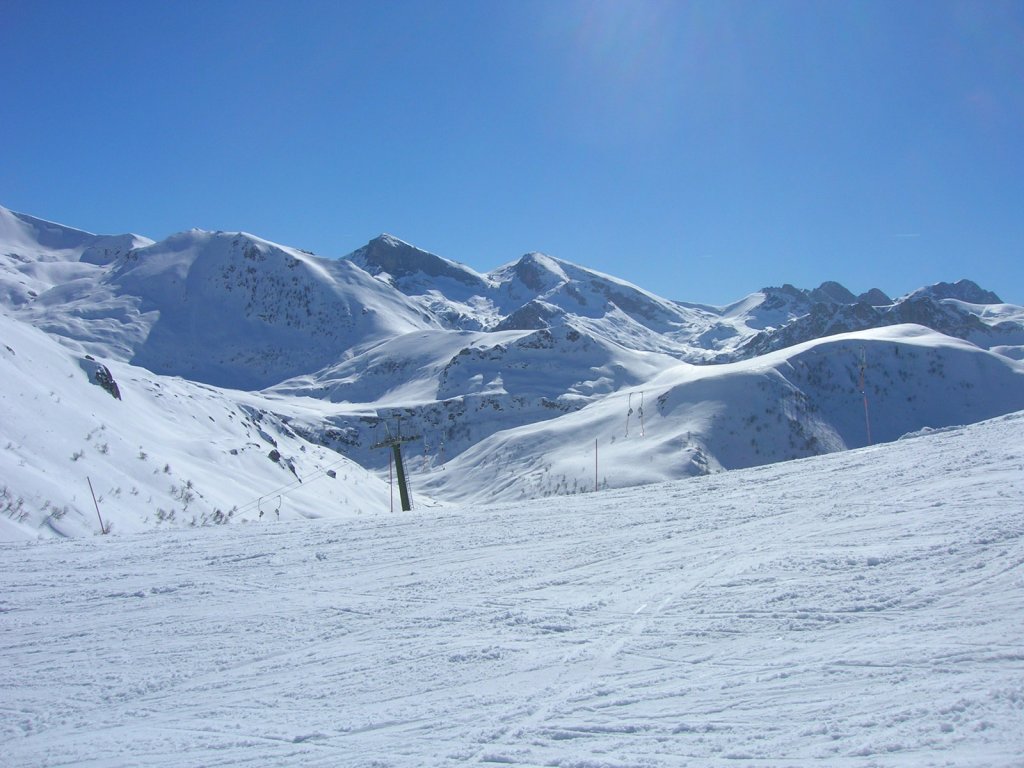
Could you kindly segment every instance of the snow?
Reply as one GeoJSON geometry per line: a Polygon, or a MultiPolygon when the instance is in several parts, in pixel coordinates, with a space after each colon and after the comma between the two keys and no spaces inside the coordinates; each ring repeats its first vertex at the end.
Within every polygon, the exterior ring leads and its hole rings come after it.
{"type": "Polygon", "coordinates": [[[594,451],[598,453],[598,486],[615,488],[767,463],[867,445],[868,426],[858,380],[861,350],[865,355],[871,436],[874,441],[893,441],[910,431],[974,422],[1024,408],[1024,366],[999,355],[913,324],[827,337],[738,363],[709,366],[678,364],[636,386],[607,395],[558,418],[519,425],[485,437],[418,483],[433,498],[465,501],[508,500],[566,493],[594,486],[594,451]],[[643,397],[646,432],[641,438],[639,404],[643,397]]]}
{"type": "Polygon", "coordinates": [[[0,540],[85,535],[99,528],[88,484],[93,482],[105,523],[119,533],[165,527],[260,521],[262,512],[284,519],[315,516],[350,516],[388,509],[388,487],[374,474],[337,453],[302,437],[266,409],[271,404],[262,398],[156,375],[125,363],[104,360],[120,390],[120,401],[89,381],[88,374],[98,363],[71,352],[41,331],[0,314],[0,540]],[[270,458],[272,450],[280,455],[278,462],[270,458]]]}
{"type": "Polygon", "coordinates": [[[135,236],[97,236],[0,210],[0,328],[7,350],[0,350],[0,489],[18,511],[0,519],[0,539],[83,534],[98,525],[85,488],[90,477],[116,531],[252,519],[280,494],[283,518],[348,517],[386,509],[388,452],[376,448],[385,427],[421,437],[405,454],[415,497],[420,503],[512,500],[577,492],[597,486],[617,488],[769,463],[866,445],[868,426],[858,382],[860,352],[868,356],[867,387],[873,440],[895,440],[907,432],[973,422],[1024,408],[1024,370],[1016,344],[1024,340],[1019,308],[945,302],[940,319],[958,318],[977,331],[984,313],[1003,330],[989,339],[964,341],[912,324],[816,339],[762,356],[718,365],[688,365],[695,340],[720,361],[767,321],[787,323],[812,305],[812,294],[790,286],[768,289],[718,312],[670,303],[622,281],[542,254],[531,254],[485,276],[391,238],[381,237],[346,259],[332,261],[247,234],[191,230],[150,245],[135,236]],[[124,396],[119,402],[89,383],[86,353],[111,371],[124,396]],[[626,417],[631,397],[645,398],[647,429],[644,439],[626,417]],[[359,263],[403,276],[392,284],[366,272],[359,263]],[[330,469],[345,482],[328,482],[330,469]]]}
{"type": "Polygon", "coordinates": [[[96,236],[86,232],[24,214],[14,212],[0,207],[0,241],[8,249],[29,250],[44,254],[51,251],[66,252],[75,252],[87,246],[96,236]]]}
{"type": "Polygon", "coordinates": [[[532,502],[429,509],[387,516],[173,530],[0,545],[0,753],[6,766],[467,766],[697,766],[742,763],[760,766],[1018,766],[1024,741],[1024,412],[870,448],[664,484],[532,502]]]}
{"type": "Polygon", "coordinates": [[[924,288],[912,319],[944,330],[902,324],[812,339],[859,316],[842,286],[770,288],[723,308],[667,301],[617,279],[536,252],[485,275],[385,236],[336,262],[245,234],[192,230],[156,243],[134,235],[100,236],[0,209],[0,765],[7,766],[325,765],[705,766],[740,760],[759,766],[1012,766],[1024,749],[1024,308],[983,302],[992,296],[968,282],[924,288]],[[389,515],[392,494],[380,438],[394,429],[420,436],[405,448],[415,511],[389,515]],[[841,298],[837,309],[814,304],[821,292],[841,298]]]}
{"type": "Polygon", "coordinates": [[[133,350],[132,362],[160,373],[176,374],[215,385],[255,390],[335,362],[353,344],[385,339],[397,333],[436,326],[410,302],[350,263],[322,259],[242,233],[207,233],[194,231],[173,236],[164,241],[136,252],[113,269],[106,280],[124,295],[138,297],[143,309],[159,312],[147,338],[133,350]]]}

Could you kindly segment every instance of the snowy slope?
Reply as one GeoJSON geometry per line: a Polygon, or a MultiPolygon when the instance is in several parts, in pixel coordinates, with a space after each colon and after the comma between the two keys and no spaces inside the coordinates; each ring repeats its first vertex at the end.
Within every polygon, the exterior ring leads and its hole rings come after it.
{"type": "MultiPolygon", "coordinates": [[[[436,324],[418,308],[347,262],[324,260],[241,233],[212,233],[195,230],[131,252],[118,260],[95,288],[101,295],[109,291],[132,302],[134,310],[149,321],[146,333],[131,345],[131,361],[158,373],[167,373],[222,386],[253,390],[332,363],[351,347],[436,324]]],[[[64,335],[74,337],[73,329],[93,321],[95,298],[89,294],[49,302],[55,315],[72,318],[64,335]]],[[[106,348],[94,347],[89,351],[106,352],[106,348]]],[[[46,330],[60,333],[52,324],[46,330]]]]}
{"type": "Polygon", "coordinates": [[[1024,691],[1024,413],[855,451],[644,488],[509,505],[485,505],[391,517],[192,530],[0,545],[0,753],[7,768],[58,766],[470,766],[791,766],[1008,768],[1021,765],[1024,691]]]}
{"type": "Polygon", "coordinates": [[[274,518],[342,517],[388,510],[388,490],[384,482],[339,454],[304,439],[266,409],[268,404],[258,398],[152,374],[141,368],[110,360],[90,360],[65,348],[39,330],[0,315],[0,540],[89,534],[100,529],[88,482],[97,494],[103,521],[118,533],[155,528],[252,522],[274,518]],[[102,367],[112,374],[120,400],[95,383],[94,372],[102,367]]]}
{"type": "Polygon", "coordinates": [[[33,258],[43,262],[66,261],[83,261],[94,264],[108,263],[117,256],[131,249],[151,244],[153,240],[133,234],[113,235],[97,235],[24,214],[11,211],[0,206],[0,250],[6,255],[21,255],[22,264],[33,258]]]}
{"type": "Polygon", "coordinates": [[[325,260],[244,234],[194,232],[178,236],[131,255],[109,277],[125,292],[142,297],[143,306],[158,308],[160,316],[145,344],[137,350],[133,362],[160,373],[171,373],[223,386],[253,390],[332,363],[351,347],[384,339],[393,335],[435,325],[433,321],[400,296],[346,262],[325,260]]]}
{"type": "Polygon", "coordinates": [[[1024,365],[965,342],[915,326],[896,326],[821,339],[748,361],[716,366],[675,366],[638,389],[607,397],[557,419],[501,432],[477,444],[419,483],[431,496],[460,499],[521,498],[581,492],[597,487],[622,487],[786,460],[866,445],[869,429],[873,441],[890,441],[912,431],[986,419],[1024,408],[1024,365]],[[862,353],[868,365],[865,372],[868,412],[865,416],[859,369],[862,353]]]}
{"type": "Polygon", "coordinates": [[[19,307],[31,302],[55,286],[97,280],[103,273],[102,266],[132,249],[152,244],[152,240],[131,234],[110,236],[93,234],[8,210],[0,205],[0,306],[19,307]]]}
{"type": "Polygon", "coordinates": [[[306,403],[306,411],[294,415],[312,434],[327,429],[334,437],[323,436],[323,443],[332,445],[365,466],[386,467],[388,454],[370,449],[381,439],[385,421],[393,431],[401,417],[405,432],[422,436],[410,453],[413,468],[442,467],[447,460],[498,431],[549,420],[597,401],[624,387],[635,386],[678,364],[675,359],[662,354],[627,349],[569,326],[534,331],[476,332],[418,332],[395,338],[310,377],[299,377],[266,390],[280,413],[292,413],[285,398],[320,398],[332,401],[319,407],[306,403]]]}

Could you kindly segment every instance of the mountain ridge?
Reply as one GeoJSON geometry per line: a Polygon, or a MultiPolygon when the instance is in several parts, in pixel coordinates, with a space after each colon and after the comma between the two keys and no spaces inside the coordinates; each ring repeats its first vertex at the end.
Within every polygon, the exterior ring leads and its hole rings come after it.
{"type": "MultiPolygon", "coordinates": [[[[0,316],[47,333],[22,337],[42,360],[65,356],[71,383],[56,385],[52,373],[15,372],[23,391],[0,391],[9,410],[21,402],[76,402],[102,369],[111,381],[129,376],[123,400],[102,409],[104,424],[44,414],[37,420],[71,456],[83,436],[67,430],[95,432],[106,424],[130,436],[137,397],[158,398],[167,412],[146,410],[150,431],[178,444],[172,424],[188,425],[189,443],[226,440],[217,424],[244,416],[250,434],[280,455],[265,467],[269,478],[287,462],[301,475],[301,455],[328,450],[373,471],[386,471],[389,453],[375,448],[388,431],[419,435],[406,460],[421,491],[436,499],[544,496],[588,488],[586,445],[596,446],[617,466],[606,487],[682,477],[865,445],[863,399],[896,430],[876,427],[875,439],[895,440],[898,432],[949,426],[1024,408],[1024,307],[977,301],[1000,298],[971,282],[936,283],[892,300],[876,288],[857,296],[835,281],[810,289],[770,286],[723,307],[667,300],[621,279],[534,251],[484,274],[384,234],[342,258],[328,259],[244,233],[191,230],[155,242],[133,235],[98,236],[0,209],[0,316]],[[187,407],[215,391],[221,399],[199,419],[187,407]],[[173,408],[162,392],[177,392],[173,408]]],[[[59,466],[46,441],[36,444],[27,433],[10,444],[25,465],[59,466]]],[[[33,480],[15,465],[7,470],[39,505],[57,503],[52,483],[33,493],[33,480]]],[[[96,475],[121,476],[124,470],[101,455],[91,457],[96,475]]],[[[183,475],[208,476],[186,451],[175,451],[183,475]]],[[[233,453],[195,452],[231,464],[233,453]]],[[[168,495],[159,483],[148,492],[155,499],[168,495]]],[[[6,356],[0,363],[20,366],[25,358],[6,356]]],[[[154,453],[141,433],[132,439],[154,453]]]]}

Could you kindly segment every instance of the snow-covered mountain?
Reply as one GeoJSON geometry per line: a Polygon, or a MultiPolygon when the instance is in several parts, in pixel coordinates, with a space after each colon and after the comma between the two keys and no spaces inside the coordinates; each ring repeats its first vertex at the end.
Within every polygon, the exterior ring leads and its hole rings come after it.
{"type": "Polygon", "coordinates": [[[640,388],[605,397],[559,419],[529,424],[492,435],[453,460],[445,471],[426,474],[424,489],[440,497],[479,501],[493,498],[516,499],[636,485],[794,459],[894,440],[924,427],[938,428],[977,421],[1024,409],[1024,367],[976,346],[913,324],[819,339],[751,360],[714,366],[675,365],[640,388]],[[863,392],[860,384],[862,360],[866,361],[863,392]]]}
{"type": "Polygon", "coordinates": [[[73,286],[92,283],[99,279],[112,261],[134,249],[152,244],[151,240],[135,235],[97,235],[10,211],[0,206],[0,306],[28,310],[42,295],[60,285],[72,291],[73,286]]]}
{"type": "Polygon", "coordinates": [[[888,300],[878,289],[855,299],[836,290],[825,292],[821,288],[808,292],[786,286],[782,289],[766,289],[767,299],[761,304],[778,303],[788,308],[788,319],[777,327],[766,328],[739,346],[728,358],[751,357],[813,339],[835,334],[907,323],[915,323],[1018,359],[1024,358],[1024,314],[1019,307],[1004,304],[994,293],[984,290],[968,279],[953,284],[941,283],[917,290],[895,301],[888,300]]]}
{"type": "MultiPolygon", "coordinates": [[[[146,492],[146,510],[110,514],[121,528],[151,523],[189,480],[205,494],[189,504],[199,522],[262,498],[280,486],[280,471],[299,479],[344,460],[385,472],[390,453],[377,447],[386,433],[417,437],[405,448],[419,500],[514,498],[585,490],[597,487],[623,486],[772,462],[864,445],[921,429],[971,422],[1024,408],[1024,310],[967,281],[935,284],[894,300],[876,289],[857,296],[833,281],[813,289],[767,288],[723,307],[667,300],[622,280],[535,252],[483,274],[383,234],[341,260],[324,258],[244,233],[188,231],[155,243],[135,235],[95,235],[0,208],[0,313],[6,348],[0,356],[0,422],[8,449],[2,488],[21,503],[7,536],[86,529],[93,514],[79,478],[63,484],[64,469],[84,469],[109,490],[146,492]],[[130,450],[150,456],[168,454],[179,475],[173,483],[124,469],[130,450]],[[221,486],[216,467],[233,466],[251,443],[254,461],[239,471],[244,479],[221,486]],[[85,450],[99,429],[119,435],[103,452],[85,450]],[[51,526],[53,507],[71,510],[81,526],[51,526]],[[116,381],[122,401],[89,384],[98,378],[116,381]],[[863,365],[868,405],[866,416],[860,378],[863,365]]],[[[322,506],[299,492],[290,512],[299,515],[341,514],[369,509],[381,502],[385,488],[378,483],[339,510],[337,493],[322,506]]]]}
{"type": "Polygon", "coordinates": [[[334,362],[351,348],[422,328],[439,327],[435,321],[395,291],[387,289],[349,261],[322,259],[242,233],[192,231],[113,255],[105,264],[79,269],[71,280],[58,282],[13,307],[26,320],[94,354],[122,359],[158,372],[221,386],[257,389],[334,362]]]}

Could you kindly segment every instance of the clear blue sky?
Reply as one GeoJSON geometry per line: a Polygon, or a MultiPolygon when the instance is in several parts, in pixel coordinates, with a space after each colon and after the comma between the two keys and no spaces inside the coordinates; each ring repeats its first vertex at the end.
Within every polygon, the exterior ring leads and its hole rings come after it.
{"type": "Polygon", "coordinates": [[[0,205],[96,232],[134,231],[157,239],[189,227],[245,231],[327,256],[342,256],[384,231],[484,272],[534,249],[627,279],[669,298],[722,305],[766,285],[790,282],[806,288],[834,278],[856,292],[877,286],[895,296],[927,283],[970,277],[1015,303],[1024,303],[1024,3],[873,0],[601,2],[554,0],[371,2],[313,1],[4,0],[0,8],[0,205]]]}

